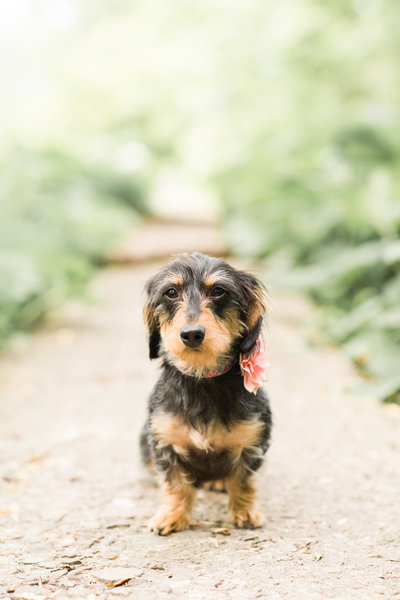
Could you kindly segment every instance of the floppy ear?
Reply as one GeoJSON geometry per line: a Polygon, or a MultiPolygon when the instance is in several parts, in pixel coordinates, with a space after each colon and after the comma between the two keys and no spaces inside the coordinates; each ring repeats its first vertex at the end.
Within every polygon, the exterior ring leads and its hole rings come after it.
{"type": "Polygon", "coordinates": [[[149,351],[149,355],[150,359],[158,358],[161,340],[160,336],[158,320],[154,313],[154,308],[151,304],[150,298],[148,298],[143,313],[145,324],[147,328],[148,332],[149,351]]]}
{"type": "Polygon", "coordinates": [[[247,307],[246,332],[241,341],[239,347],[240,352],[247,355],[255,345],[258,337],[260,333],[266,309],[266,299],[264,289],[261,283],[251,275],[241,272],[241,284],[243,295],[246,300],[247,307]]]}

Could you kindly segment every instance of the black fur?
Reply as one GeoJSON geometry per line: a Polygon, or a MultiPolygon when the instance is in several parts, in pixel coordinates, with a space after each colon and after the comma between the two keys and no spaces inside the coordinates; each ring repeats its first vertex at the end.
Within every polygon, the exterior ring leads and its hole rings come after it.
{"type": "Polygon", "coordinates": [[[208,481],[223,479],[228,476],[237,465],[232,463],[229,452],[219,454],[196,450],[191,451],[187,460],[176,453],[171,446],[158,448],[150,428],[151,416],[156,412],[170,413],[181,416],[187,424],[195,428],[203,428],[213,422],[222,422],[229,431],[229,426],[240,421],[256,419],[264,422],[263,433],[257,450],[244,450],[241,459],[249,475],[262,465],[263,456],[268,449],[272,423],[268,397],[261,387],[255,396],[243,387],[243,377],[237,362],[225,375],[208,379],[199,379],[185,375],[166,362],[163,362],[161,375],[149,399],[149,414],[142,431],[141,442],[142,459],[148,464],[152,459],[167,478],[172,466],[178,465],[184,470],[196,486],[208,481]]]}

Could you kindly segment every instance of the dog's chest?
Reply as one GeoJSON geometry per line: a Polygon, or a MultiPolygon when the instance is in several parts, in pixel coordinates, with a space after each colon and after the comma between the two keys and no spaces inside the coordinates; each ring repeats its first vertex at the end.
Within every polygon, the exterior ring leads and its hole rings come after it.
{"type": "Polygon", "coordinates": [[[178,455],[189,456],[190,454],[202,452],[206,454],[219,454],[228,452],[240,455],[245,448],[256,446],[260,439],[263,423],[257,419],[236,421],[228,426],[218,422],[211,423],[206,426],[194,427],[186,423],[181,416],[163,412],[152,416],[151,425],[153,435],[159,448],[171,446],[178,455]]]}

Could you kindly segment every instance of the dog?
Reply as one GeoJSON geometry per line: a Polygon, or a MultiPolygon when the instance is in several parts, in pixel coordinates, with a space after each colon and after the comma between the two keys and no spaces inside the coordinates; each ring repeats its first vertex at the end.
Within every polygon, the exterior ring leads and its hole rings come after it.
{"type": "Polygon", "coordinates": [[[266,310],[266,293],[261,283],[249,273],[235,269],[223,260],[198,253],[184,253],[159,270],[146,284],[147,299],[144,310],[144,319],[147,327],[150,359],[162,358],[162,372],[150,396],[147,417],[140,438],[141,452],[144,464],[155,467],[162,477],[163,501],[151,522],[152,530],[162,536],[188,528],[197,487],[205,486],[228,493],[230,519],[239,528],[255,528],[263,525],[264,517],[258,502],[254,474],[261,465],[269,445],[272,422],[268,396],[254,377],[263,344],[261,329],[266,310]]]}

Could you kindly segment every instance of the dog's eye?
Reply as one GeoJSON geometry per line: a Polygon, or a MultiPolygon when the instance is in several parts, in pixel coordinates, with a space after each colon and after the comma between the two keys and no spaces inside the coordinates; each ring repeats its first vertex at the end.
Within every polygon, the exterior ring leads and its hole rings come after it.
{"type": "Polygon", "coordinates": [[[220,287],[216,287],[212,289],[211,293],[211,297],[215,298],[219,298],[223,296],[226,293],[224,289],[220,287]]]}
{"type": "Polygon", "coordinates": [[[171,288],[165,291],[164,295],[171,299],[177,297],[178,294],[176,289],[172,288],[171,288]]]}

